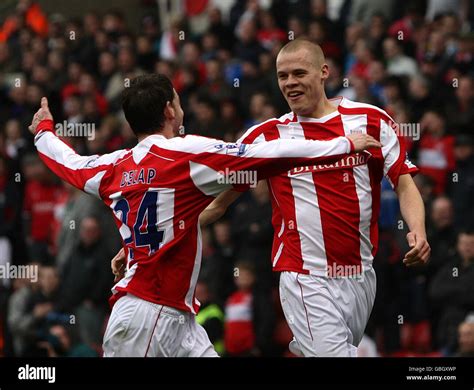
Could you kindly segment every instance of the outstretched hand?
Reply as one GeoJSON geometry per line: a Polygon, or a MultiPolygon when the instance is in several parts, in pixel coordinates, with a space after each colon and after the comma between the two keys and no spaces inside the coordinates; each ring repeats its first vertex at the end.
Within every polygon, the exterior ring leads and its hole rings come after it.
{"type": "Polygon", "coordinates": [[[34,116],[31,124],[28,128],[30,132],[34,135],[35,135],[37,131],[37,127],[42,120],[48,119],[53,120],[53,117],[49,109],[47,97],[42,97],[41,101],[41,105],[40,109],[36,112],[34,116]]]}

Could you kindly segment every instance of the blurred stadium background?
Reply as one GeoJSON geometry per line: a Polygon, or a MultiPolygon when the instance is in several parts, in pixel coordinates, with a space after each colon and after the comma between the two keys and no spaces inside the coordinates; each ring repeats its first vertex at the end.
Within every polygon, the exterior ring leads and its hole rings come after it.
{"type": "MultiPolygon", "coordinates": [[[[414,0],[407,2],[391,0],[194,0],[2,1],[0,8],[0,266],[33,264],[39,268],[39,279],[0,278],[0,356],[100,356],[102,336],[109,312],[107,300],[113,281],[109,261],[121,244],[110,212],[97,201],[58,181],[38,159],[27,129],[43,95],[48,97],[56,122],[93,124],[94,137],[72,137],[67,140],[81,154],[104,153],[133,146],[135,141],[119,107],[125,79],[154,71],[170,76],[182,100],[187,132],[233,141],[248,127],[289,111],[277,87],[274,62],[279,49],[290,38],[306,37],[322,46],[332,73],[326,85],[328,98],[340,95],[384,108],[398,122],[422,133],[408,139],[410,157],[422,171],[415,179],[425,201],[432,260],[426,268],[408,269],[400,262],[407,246],[396,197],[387,182],[382,192],[380,250],[374,262],[378,277],[377,298],[360,351],[360,356],[472,356],[474,352],[474,159],[473,155],[474,103],[474,0],[414,0]]],[[[277,276],[271,273],[270,255],[272,238],[271,209],[266,186],[262,183],[237,201],[224,219],[203,231],[204,257],[197,292],[205,310],[199,316],[219,352],[232,356],[291,356],[287,348],[291,335],[279,306],[277,276]],[[247,285],[252,288],[251,318],[240,333],[224,314],[247,285]],[[239,278],[233,278],[236,265],[241,270],[239,278]]]]}

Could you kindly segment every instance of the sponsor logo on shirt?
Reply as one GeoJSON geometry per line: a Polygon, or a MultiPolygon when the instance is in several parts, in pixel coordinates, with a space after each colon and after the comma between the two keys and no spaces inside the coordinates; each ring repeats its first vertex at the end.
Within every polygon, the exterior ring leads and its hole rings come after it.
{"type": "Polygon", "coordinates": [[[311,172],[327,171],[332,170],[336,170],[348,168],[359,166],[366,165],[368,161],[371,156],[369,153],[355,153],[342,158],[334,163],[330,164],[322,164],[296,167],[289,171],[288,176],[296,176],[300,174],[311,172]]]}
{"type": "Polygon", "coordinates": [[[220,150],[225,149],[226,153],[226,154],[237,155],[235,156],[240,156],[244,154],[246,150],[248,145],[244,144],[234,143],[229,143],[225,144],[218,144],[213,146],[218,150],[220,150]]]}

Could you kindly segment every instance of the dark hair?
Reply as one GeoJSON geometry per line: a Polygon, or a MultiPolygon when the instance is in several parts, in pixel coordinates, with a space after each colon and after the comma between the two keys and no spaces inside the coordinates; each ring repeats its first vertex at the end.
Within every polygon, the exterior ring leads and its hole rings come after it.
{"type": "Polygon", "coordinates": [[[241,269],[246,270],[250,273],[254,274],[255,276],[255,265],[251,261],[244,259],[240,260],[239,260],[235,263],[235,267],[241,269]]]}
{"type": "Polygon", "coordinates": [[[122,98],[122,106],[125,116],[135,135],[144,134],[152,134],[163,127],[164,119],[164,112],[167,102],[172,102],[174,97],[173,86],[169,78],[160,74],[152,74],[135,77],[131,82],[130,86],[123,91],[122,98]]]}
{"type": "Polygon", "coordinates": [[[474,227],[472,223],[458,230],[458,237],[461,235],[474,235],[474,227]]]}

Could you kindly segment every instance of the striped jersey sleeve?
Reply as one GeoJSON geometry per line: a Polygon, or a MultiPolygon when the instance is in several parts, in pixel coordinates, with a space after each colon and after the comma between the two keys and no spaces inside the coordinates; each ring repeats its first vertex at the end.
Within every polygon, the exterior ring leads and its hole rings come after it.
{"type": "MultiPolygon", "coordinates": [[[[327,141],[297,140],[277,140],[251,145],[239,143],[226,143],[219,140],[203,137],[190,135],[183,138],[177,137],[160,143],[159,149],[189,156],[188,157],[192,176],[197,186],[207,194],[206,188],[212,187],[222,182],[227,184],[228,180],[222,180],[222,176],[238,172],[253,171],[256,175],[255,180],[260,180],[284,172],[293,167],[304,164],[315,163],[328,163],[338,157],[352,151],[353,145],[348,138],[340,137],[327,141]]],[[[80,156],[53,133],[53,121],[45,120],[40,123],[35,138],[35,144],[42,159],[59,177],[74,186],[84,191],[100,198],[100,184],[102,178],[110,167],[128,151],[122,150],[100,156],[80,156]]],[[[228,187],[223,186],[219,192],[225,191],[228,187]]]]}
{"type": "MultiPolygon", "coordinates": [[[[293,140],[277,140],[250,145],[241,143],[226,143],[219,140],[190,135],[183,138],[174,138],[164,145],[160,145],[160,149],[166,149],[171,152],[188,153],[191,176],[197,187],[202,190],[205,194],[215,196],[219,193],[228,189],[228,186],[219,186],[219,183],[229,183],[223,178],[237,172],[253,172],[257,181],[285,172],[296,166],[319,162],[324,163],[332,161],[343,155],[352,152],[353,144],[346,137],[340,137],[327,141],[293,140]]],[[[239,185],[253,184],[238,182],[239,185]]]]}
{"type": "Polygon", "coordinates": [[[400,175],[409,174],[414,175],[418,172],[418,168],[410,161],[406,150],[405,139],[400,133],[400,126],[391,119],[386,113],[382,112],[380,116],[379,124],[380,128],[380,141],[382,145],[382,153],[384,160],[384,166],[383,171],[384,175],[388,180],[393,188],[397,187],[400,175]]]}
{"type": "Polygon", "coordinates": [[[38,126],[37,132],[34,141],[40,157],[49,168],[58,176],[62,179],[75,187],[99,198],[101,198],[99,189],[102,177],[104,176],[108,168],[112,164],[127,152],[126,150],[121,150],[108,154],[103,155],[83,156],[79,155],[70,147],[60,139],[53,132],[53,120],[43,120],[38,126]]]}

